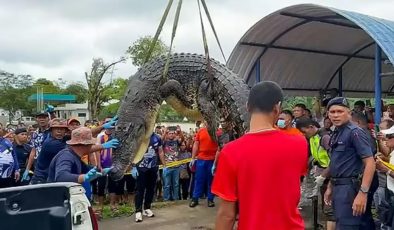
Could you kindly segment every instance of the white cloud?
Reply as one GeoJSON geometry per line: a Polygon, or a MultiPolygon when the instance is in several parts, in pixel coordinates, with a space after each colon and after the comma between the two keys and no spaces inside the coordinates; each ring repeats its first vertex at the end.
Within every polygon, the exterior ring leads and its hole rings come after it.
{"type": "MultiPolygon", "coordinates": [[[[36,77],[44,77],[54,80],[60,77],[67,80],[84,81],[84,72],[89,71],[93,57],[102,57],[107,62],[113,61],[124,55],[126,48],[141,36],[154,34],[165,7],[167,1],[147,0],[86,0],[78,1],[26,0],[24,1],[4,1],[0,10],[0,68],[10,72],[31,74],[36,77]]],[[[291,5],[303,3],[302,0],[261,1],[253,0],[212,0],[207,2],[227,58],[243,34],[255,23],[268,14],[291,5]]],[[[183,8],[174,45],[175,52],[182,52],[203,53],[203,49],[197,5],[195,1],[184,1],[183,8]]],[[[393,4],[391,0],[377,0],[373,1],[359,0],[315,0],[313,3],[362,13],[393,20],[394,16],[391,11],[393,4]]],[[[129,63],[120,64],[114,69],[113,77],[128,77],[138,69],[129,63]]],[[[211,56],[223,62],[222,58],[208,23],[206,22],[211,56]]],[[[171,33],[174,10],[172,10],[161,37],[169,44],[171,33]]],[[[174,9],[177,1],[174,1],[174,9]]]]}

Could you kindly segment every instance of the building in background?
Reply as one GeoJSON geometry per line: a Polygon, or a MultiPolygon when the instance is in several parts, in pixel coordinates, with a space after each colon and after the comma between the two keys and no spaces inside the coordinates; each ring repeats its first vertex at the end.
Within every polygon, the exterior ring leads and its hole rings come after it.
{"type": "Polygon", "coordinates": [[[55,107],[56,116],[60,118],[68,119],[71,118],[78,118],[82,125],[87,119],[88,121],[89,116],[88,103],[83,103],[85,104],[66,104],[62,106],[55,107]]]}

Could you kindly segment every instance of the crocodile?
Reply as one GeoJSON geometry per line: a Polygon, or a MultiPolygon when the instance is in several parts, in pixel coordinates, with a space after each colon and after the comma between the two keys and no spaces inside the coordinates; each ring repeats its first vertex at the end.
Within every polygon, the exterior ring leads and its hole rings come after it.
{"type": "Polygon", "coordinates": [[[219,126],[219,120],[224,119],[232,124],[234,131],[241,135],[247,131],[250,118],[246,108],[247,98],[249,94],[249,87],[244,81],[224,65],[211,58],[209,65],[205,56],[196,54],[187,54],[181,53],[168,56],[162,56],[147,63],[138,70],[136,74],[130,77],[125,95],[121,102],[118,112],[118,121],[113,135],[120,140],[120,145],[113,153],[113,168],[109,174],[114,180],[119,180],[132,163],[136,163],[141,160],[148,147],[155,124],[159,109],[163,101],[172,106],[177,112],[190,119],[207,121],[209,135],[216,141],[216,131],[219,126]],[[168,74],[163,78],[163,72],[169,57],[168,74]]]}

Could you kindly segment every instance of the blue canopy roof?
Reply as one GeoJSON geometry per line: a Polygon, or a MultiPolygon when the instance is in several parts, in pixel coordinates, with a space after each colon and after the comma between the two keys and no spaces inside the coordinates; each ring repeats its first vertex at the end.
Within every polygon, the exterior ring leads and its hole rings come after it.
{"type": "MultiPolygon", "coordinates": [[[[249,85],[254,85],[257,70],[261,80],[272,80],[278,82],[289,95],[316,95],[321,89],[338,88],[339,72],[342,71],[343,81],[343,91],[346,96],[371,96],[374,92],[374,60],[376,43],[382,48],[382,72],[394,72],[394,68],[389,62],[394,63],[394,22],[358,13],[310,4],[302,4],[285,8],[266,16],[249,29],[237,44],[232,53],[227,64],[231,69],[247,81],[249,85]]],[[[382,91],[386,94],[394,93],[394,76],[382,78],[382,91]]]]}
{"type": "MultiPolygon", "coordinates": [[[[71,95],[53,94],[43,94],[43,100],[47,102],[74,102],[76,101],[76,97],[75,95],[71,95]]],[[[27,99],[30,101],[37,101],[37,94],[33,94],[27,99]]],[[[38,96],[40,96],[39,94],[38,96]]]]}

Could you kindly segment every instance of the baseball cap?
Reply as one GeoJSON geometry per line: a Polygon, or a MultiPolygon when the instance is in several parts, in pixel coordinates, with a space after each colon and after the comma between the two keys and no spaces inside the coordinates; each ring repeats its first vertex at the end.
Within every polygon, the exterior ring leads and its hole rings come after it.
{"type": "Polygon", "coordinates": [[[80,121],[76,118],[70,118],[67,123],[67,125],[70,125],[70,123],[75,121],[79,123],[80,125],[80,121]]]}
{"type": "Polygon", "coordinates": [[[330,109],[331,106],[336,105],[348,108],[350,108],[349,104],[346,98],[342,97],[336,97],[334,98],[329,101],[327,105],[327,109],[330,109]]]}
{"type": "Polygon", "coordinates": [[[25,128],[20,128],[16,129],[14,133],[16,134],[14,135],[17,135],[23,133],[27,133],[27,129],[25,128]]]}
{"type": "Polygon", "coordinates": [[[36,117],[41,116],[48,116],[49,117],[48,111],[47,113],[45,110],[40,110],[40,111],[36,113],[36,117]]]}

